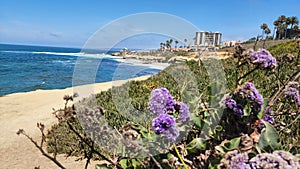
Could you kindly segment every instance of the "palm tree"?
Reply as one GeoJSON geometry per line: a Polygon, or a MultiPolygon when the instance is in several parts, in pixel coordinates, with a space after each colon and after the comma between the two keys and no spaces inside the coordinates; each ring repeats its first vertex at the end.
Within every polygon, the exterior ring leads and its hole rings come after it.
{"type": "Polygon", "coordinates": [[[297,17],[295,16],[291,16],[293,17],[289,17],[289,22],[291,26],[290,29],[289,38],[291,38],[291,30],[295,30],[294,27],[295,25],[296,27],[299,23],[299,21],[297,17]]]}
{"type": "Polygon", "coordinates": [[[271,32],[272,31],[268,28],[266,28],[264,33],[266,34],[266,38],[271,32]]]}
{"type": "Polygon", "coordinates": [[[163,44],[165,43],[161,42],[160,45],[160,49],[162,52],[163,48],[163,44]]]}
{"type": "Polygon", "coordinates": [[[273,22],[274,28],[273,35],[273,39],[275,39],[275,38],[274,35],[275,37],[275,32],[279,31],[278,30],[279,24],[280,24],[278,20],[276,20],[273,22]]]}
{"type": "Polygon", "coordinates": [[[265,43],[268,36],[271,32],[272,31],[268,28],[266,28],[264,32],[266,35],[266,36],[263,43],[263,48],[265,48],[265,43]]]}
{"type": "Polygon", "coordinates": [[[170,45],[170,44],[169,40],[166,40],[165,44],[167,49],[169,49],[170,45]]]}
{"type": "Polygon", "coordinates": [[[186,45],[187,39],[184,39],[184,48],[186,48],[186,45]]]}
{"type": "Polygon", "coordinates": [[[287,25],[286,23],[282,25],[282,28],[284,32],[284,39],[286,39],[287,31],[288,23],[287,25]]]}
{"type": "Polygon", "coordinates": [[[265,31],[268,27],[269,26],[265,23],[263,23],[260,27],[262,30],[262,40],[265,32],[265,31]]]}
{"type": "Polygon", "coordinates": [[[161,44],[163,45],[163,51],[165,51],[166,47],[166,43],[161,44]]]}
{"type": "Polygon", "coordinates": [[[297,17],[295,16],[291,16],[293,17],[289,17],[291,18],[290,22],[291,26],[291,30],[294,26],[294,25],[298,25],[299,23],[299,21],[297,17]]]}
{"type": "Polygon", "coordinates": [[[280,36],[284,33],[285,33],[287,25],[286,24],[287,19],[285,15],[281,15],[278,19],[279,25],[279,27],[280,38],[279,39],[283,38],[280,36]]]}
{"type": "Polygon", "coordinates": [[[287,26],[291,25],[292,20],[291,17],[287,17],[286,20],[286,22],[287,26]]]}
{"type": "Polygon", "coordinates": [[[173,39],[170,39],[169,42],[170,48],[170,52],[172,49],[172,45],[173,39]]]}
{"type": "Polygon", "coordinates": [[[175,51],[177,48],[177,44],[179,43],[178,40],[175,40],[175,51]]]}
{"type": "Polygon", "coordinates": [[[299,26],[298,25],[294,25],[292,29],[295,30],[299,30],[299,26]]]}

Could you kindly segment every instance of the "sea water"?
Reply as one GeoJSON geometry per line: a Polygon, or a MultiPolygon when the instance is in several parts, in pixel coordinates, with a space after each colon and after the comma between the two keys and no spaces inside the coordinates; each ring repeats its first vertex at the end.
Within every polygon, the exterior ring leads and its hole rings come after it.
{"type": "Polygon", "coordinates": [[[33,91],[39,89],[60,89],[74,86],[74,76],[76,76],[76,85],[80,85],[103,82],[125,79],[147,75],[153,75],[161,70],[145,66],[129,63],[124,63],[123,59],[119,57],[110,57],[107,52],[105,53],[99,51],[91,53],[82,53],[80,49],[72,48],[50,47],[32,46],[14,45],[0,44],[0,96],[1,96],[13,93],[33,91]],[[90,67],[90,71],[97,71],[95,72],[90,72],[96,76],[91,80],[90,74],[81,73],[78,67],[79,59],[81,63],[86,63],[84,70],[90,67]],[[75,66],[78,71],[74,74],[75,66]]]}

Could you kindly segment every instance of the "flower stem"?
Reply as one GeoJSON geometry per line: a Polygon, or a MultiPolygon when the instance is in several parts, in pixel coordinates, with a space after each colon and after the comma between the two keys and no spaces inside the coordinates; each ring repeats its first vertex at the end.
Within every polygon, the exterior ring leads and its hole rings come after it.
{"type": "Polygon", "coordinates": [[[176,144],[173,145],[178,157],[179,157],[179,158],[185,169],[188,169],[180,154],[176,146],[176,144]]]}

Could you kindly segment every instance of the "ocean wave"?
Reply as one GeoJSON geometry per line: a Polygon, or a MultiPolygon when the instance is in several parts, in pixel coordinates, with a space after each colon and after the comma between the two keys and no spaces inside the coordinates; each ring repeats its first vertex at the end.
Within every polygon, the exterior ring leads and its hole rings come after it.
{"type": "Polygon", "coordinates": [[[108,55],[104,53],[95,54],[91,54],[80,52],[75,53],[65,52],[48,52],[32,51],[12,51],[6,50],[8,51],[0,51],[0,52],[7,53],[12,53],[23,54],[21,53],[28,54],[39,54],[52,55],[56,55],[71,56],[80,57],[95,58],[100,59],[104,58],[109,59],[120,60],[124,59],[121,57],[108,55]]]}
{"type": "Polygon", "coordinates": [[[0,52],[5,53],[22,53],[20,54],[25,53],[34,53],[31,51],[11,51],[8,50],[4,51],[0,51],[0,52]]]}

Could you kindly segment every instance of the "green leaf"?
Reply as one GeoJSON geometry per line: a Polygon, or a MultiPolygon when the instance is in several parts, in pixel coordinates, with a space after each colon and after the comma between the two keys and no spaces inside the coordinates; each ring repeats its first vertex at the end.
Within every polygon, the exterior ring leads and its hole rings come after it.
{"type": "Polygon", "coordinates": [[[140,167],[140,164],[137,160],[133,159],[132,158],[131,163],[132,165],[134,169],[136,169],[139,165],[140,167]]]}
{"type": "Polygon", "coordinates": [[[202,128],[204,124],[204,121],[198,116],[192,113],[191,115],[191,119],[192,123],[194,123],[199,129],[203,129],[202,128]]]}
{"type": "Polygon", "coordinates": [[[215,129],[217,132],[221,132],[223,129],[224,128],[220,125],[217,125],[215,128],[215,129]]]}
{"type": "Polygon", "coordinates": [[[266,106],[268,101],[266,100],[268,99],[264,99],[264,102],[261,109],[258,113],[257,115],[258,119],[262,119],[264,112],[266,106]]]}
{"type": "Polygon", "coordinates": [[[206,148],[206,143],[207,142],[203,141],[204,140],[200,138],[196,138],[190,142],[187,146],[187,148],[186,148],[189,153],[195,153],[199,151],[207,149],[206,148]]]}
{"type": "Polygon", "coordinates": [[[258,143],[258,147],[262,150],[266,152],[271,152],[275,150],[278,150],[281,146],[280,142],[279,135],[275,129],[274,129],[272,125],[267,122],[262,121],[266,127],[264,132],[261,135],[258,143]]]}
{"type": "Polygon", "coordinates": [[[238,137],[231,139],[231,140],[224,144],[224,148],[229,151],[233,150],[238,148],[240,143],[241,138],[239,137],[238,137]]]}
{"type": "Polygon", "coordinates": [[[259,147],[257,143],[255,147],[256,149],[259,154],[263,152],[262,151],[260,147],[259,147]]]}
{"type": "Polygon", "coordinates": [[[252,111],[251,107],[247,104],[243,110],[244,114],[244,116],[250,116],[252,111]]]}
{"type": "Polygon", "coordinates": [[[170,153],[167,154],[167,159],[169,159],[173,157],[174,157],[174,155],[170,153]]]}
{"type": "Polygon", "coordinates": [[[128,168],[127,162],[129,161],[126,159],[121,159],[119,162],[119,163],[122,167],[123,168],[128,168]]]}
{"type": "Polygon", "coordinates": [[[215,146],[215,149],[222,153],[226,153],[225,152],[222,146],[215,146]]]}

